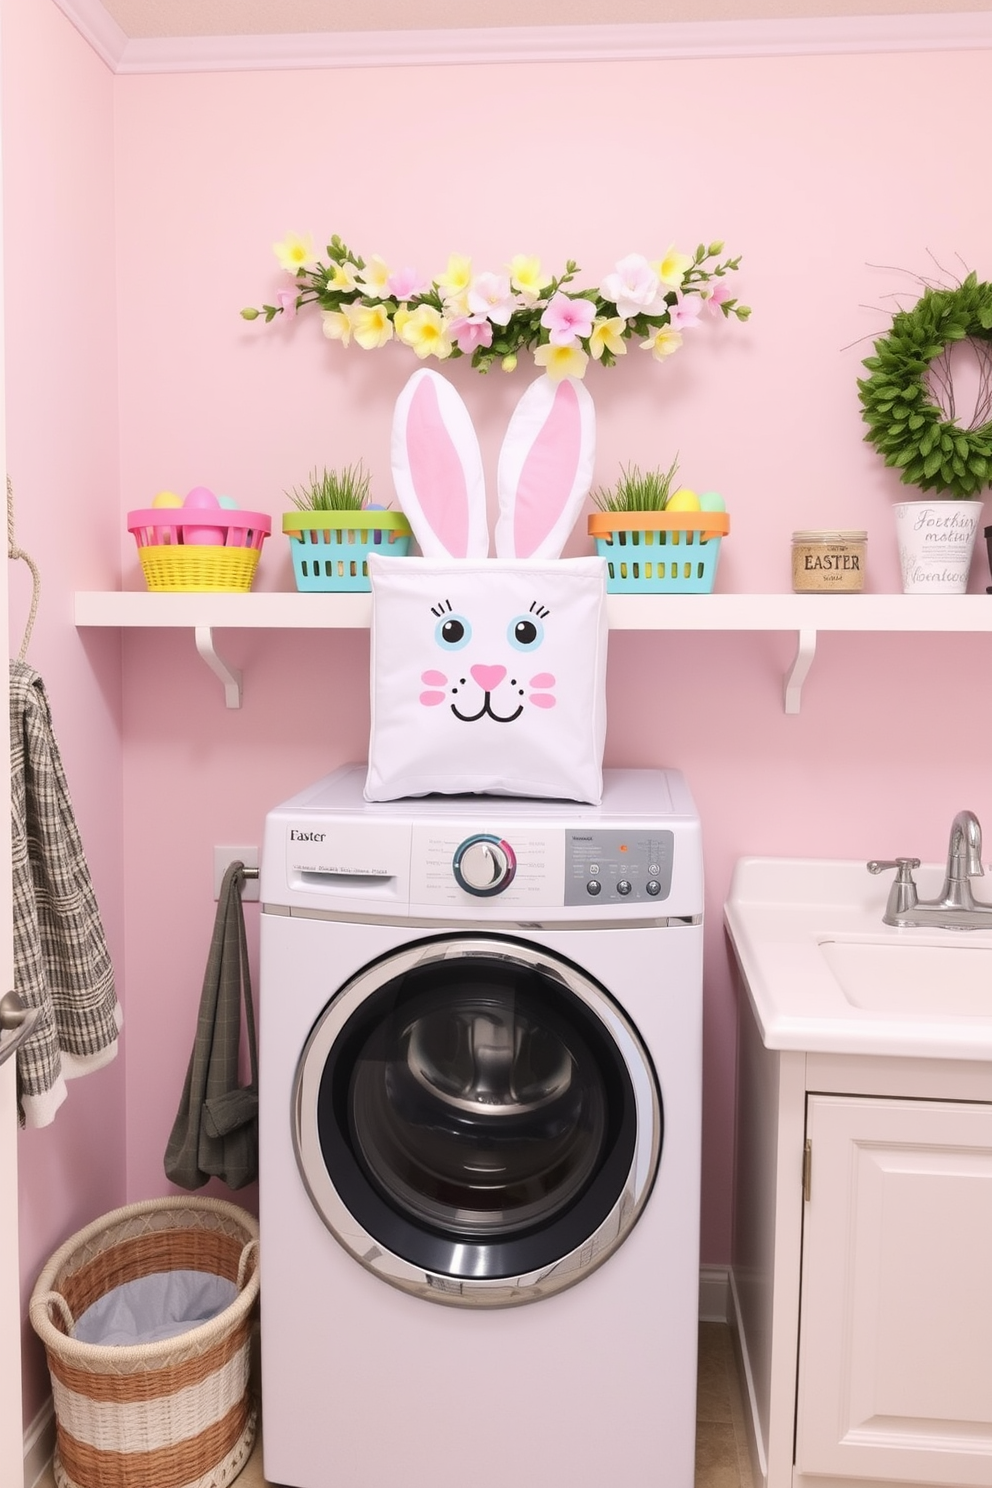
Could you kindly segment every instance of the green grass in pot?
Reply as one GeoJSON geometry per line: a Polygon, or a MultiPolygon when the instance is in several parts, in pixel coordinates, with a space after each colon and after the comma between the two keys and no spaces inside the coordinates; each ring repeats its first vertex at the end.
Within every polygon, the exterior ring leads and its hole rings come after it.
{"type": "Polygon", "coordinates": [[[285,493],[298,509],[320,511],[362,511],[368,503],[370,491],[370,474],[364,470],[362,462],[337,470],[329,470],[325,467],[320,473],[315,469],[311,472],[307,483],[285,493]]]}
{"type": "Polygon", "coordinates": [[[591,494],[592,500],[602,512],[664,511],[672,492],[672,488],[678,468],[677,457],[667,471],[653,470],[643,472],[636,466],[621,467],[621,475],[613,487],[595,489],[591,494]]]}

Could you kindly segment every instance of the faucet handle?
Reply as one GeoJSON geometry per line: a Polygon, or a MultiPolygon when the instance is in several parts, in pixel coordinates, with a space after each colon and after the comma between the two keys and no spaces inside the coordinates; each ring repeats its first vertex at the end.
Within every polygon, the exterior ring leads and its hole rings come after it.
{"type": "Polygon", "coordinates": [[[870,860],[866,866],[868,871],[876,875],[889,869],[897,870],[896,877],[891,886],[883,919],[883,923],[897,923],[897,917],[916,907],[918,900],[917,887],[912,875],[913,870],[920,867],[922,861],[918,858],[900,857],[893,860],[870,860]]]}

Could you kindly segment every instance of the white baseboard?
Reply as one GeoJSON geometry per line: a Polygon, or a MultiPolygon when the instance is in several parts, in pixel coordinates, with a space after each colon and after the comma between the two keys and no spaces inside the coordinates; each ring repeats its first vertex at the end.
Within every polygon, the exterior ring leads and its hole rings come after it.
{"type": "Polygon", "coordinates": [[[725,1323],[730,1321],[731,1312],[730,1272],[728,1267],[702,1266],[700,1270],[699,1293],[699,1321],[725,1323]]]}
{"type": "Polygon", "coordinates": [[[53,1404],[50,1396],[25,1431],[23,1452],[24,1468],[23,1480],[25,1488],[34,1488],[51,1462],[55,1444],[55,1421],[53,1404]]]}

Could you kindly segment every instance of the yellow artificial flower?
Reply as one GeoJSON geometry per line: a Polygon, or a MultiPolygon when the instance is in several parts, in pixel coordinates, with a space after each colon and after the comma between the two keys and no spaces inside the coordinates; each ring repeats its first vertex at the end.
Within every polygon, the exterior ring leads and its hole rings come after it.
{"type": "Polygon", "coordinates": [[[343,346],[348,346],[352,333],[352,324],[349,314],[344,310],[325,310],[321,311],[323,334],[329,339],[341,341],[343,346]]]}
{"type": "Polygon", "coordinates": [[[586,352],[576,345],[558,346],[548,343],[538,347],[534,354],[536,365],[543,367],[552,381],[558,381],[568,377],[583,379],[589,358],[586,352]]]}
{"type": "Polygon", "coordinates": [[[508,265],[511,287],[520,294],[528,304],[534,303],[540,296],[540,291],[544,287],[539,259],[517,254],[508,265]]]}
{"type": "Polygon", "coordinates": [[[387,298],[387,283],[391,274],[390,268],[380,256],[374,255],[364,269],[358,273],[357,278],[369,296],[375,298],[387,298]]]}
{"type": "Polygon", "coordinates": [[[289,232],[284,241],[273,245],[273,250],[282,268],[293,274],[315,263],[313,239],[309,234],[304,237],[289,232]]]}
{"type": "Polygon", "coordinates": [[[656,359],[663,360],[674,353],[683,343],[682,334],[670,326],[666,325],[653,332],[651,336],[640,344],[642,349],[650,350],[656,359]]]}
{"type": "Polygon", "coordinates": [[[686,273],[694,262],[693,257],[676,252],[671,245],[662,259],[652,265],[663,285],[670,289],[678,289],[681,285],[686,273]]]}
{"type": "Polygon", "coordinates": [[[328,280],[328,287],[329,291],[346,293],[353,291],[358,287],[354,265],[350,263],[332,264],[328,280]]]}
{"type": "Polygon", "coordinates": [[[393,329],[387,310],[380,304],[368,306],[360,302],[354,302],[347,307],[346,312],[351,322],[352,330],[355,340],[365,350],[376,349],[386,344],[393,337],[393,329]]]}
{"type": "Polygon", "coordinates": [[[405,310],[402,315],[397,311],[397,333],[404,344],[410,347],[421,360],[431,355],[444,360],[450,356],[453,348],[445,321],[437,309],[429,305],[420,305],[413,311],[405,310]]]}
{"type": "Polygon", "coordinates": [[[445,299],[467,294],[472,278],[472,266],[470,257],[454,254],[449,257],[447,269],[437,280],[438,287],[443,291],[445,299]]]}
{"type": "Polygon", "coordinates": [[[598,360],[602,358],[604,351],[608,351],[615,356],[626,354],[627,346],[622,334],[626,323],[622,317],[603,318],[599,317],[593,323],[589,337],[589,350],[592,357],[598,360]]]}

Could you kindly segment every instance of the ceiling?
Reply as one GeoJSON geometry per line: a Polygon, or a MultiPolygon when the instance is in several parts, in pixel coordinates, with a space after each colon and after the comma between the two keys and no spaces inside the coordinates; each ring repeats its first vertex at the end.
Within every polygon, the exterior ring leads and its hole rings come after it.
{"type": "Polygon", "coordinates": [[[540,0],[460,0],[365,0],[359,8],[347,0],[95,0],[129,40],[218,36],[288,35],[393,30],[458,30],[496,27],[606,25],[803,20],[807,19],[975,13],[989,10],[988,0],[540,0]]]}

